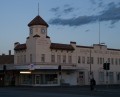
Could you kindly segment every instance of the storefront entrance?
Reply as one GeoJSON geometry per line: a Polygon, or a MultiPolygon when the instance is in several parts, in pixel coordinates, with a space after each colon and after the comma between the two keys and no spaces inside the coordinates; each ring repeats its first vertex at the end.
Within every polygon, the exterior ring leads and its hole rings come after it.
{"type": "Polygon", "coordinates": [[[85,85],[85,73],[82,71],[81,70],[78,74],[78,84],[81,85],[85,85]]]}

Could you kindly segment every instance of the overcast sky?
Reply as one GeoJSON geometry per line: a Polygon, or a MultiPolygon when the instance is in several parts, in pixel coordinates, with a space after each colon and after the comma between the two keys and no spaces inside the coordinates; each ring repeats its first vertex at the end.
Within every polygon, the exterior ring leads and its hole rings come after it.
{"type": "Polygon", "coordinates": [[[28,37],[29,33],[29,29],[27,25],[32,19],[38,15],[38,1],[39,3],[39,14],[49,25],[48,32],[48,36],[52,37],[51,38],[51,41],[55,43],[60,43],[69,44],[71,40],[72,41],[76,41],[77,45],[90,46],[93,44],[98,44],[99,42],[99,22],[100,24],[100,42],[106,44],[108,48],[120,49],[120,0],[0,0],[0,50],[0,54],[4,53],[8,54],[8,50],[12,50],[12,54],[13,53],[14,45],[15,42],[25,43],[26,41],[26,37],[28,37]]]}

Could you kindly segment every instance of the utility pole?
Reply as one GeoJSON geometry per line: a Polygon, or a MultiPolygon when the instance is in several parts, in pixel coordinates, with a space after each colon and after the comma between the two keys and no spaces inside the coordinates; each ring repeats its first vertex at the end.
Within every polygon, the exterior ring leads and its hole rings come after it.
{"type": "Polygon", "coordinates": [[[91,47],[90,50],[90,56],[89,60],[90,70],[90,80],[92,76],[91,67],[91,47]]]}
{"type": "Polygon", "coordinates": [[[60,78],[60,85],[62,85],[62,69],[61,65],[58,65],[58,67],[60,78]]]}

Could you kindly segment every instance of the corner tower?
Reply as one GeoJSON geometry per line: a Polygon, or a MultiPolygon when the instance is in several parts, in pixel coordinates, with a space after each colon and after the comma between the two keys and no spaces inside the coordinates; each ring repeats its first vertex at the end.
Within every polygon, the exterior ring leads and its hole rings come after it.
{"type": "Polygon", "coordinates": [[[49,26],[39,15],[37,16],[28,24],[29,30],[29,34],[30,38],[32,36],[38,35],[37,36],[43,37],[47,37],[47,29],[49,26]]]}

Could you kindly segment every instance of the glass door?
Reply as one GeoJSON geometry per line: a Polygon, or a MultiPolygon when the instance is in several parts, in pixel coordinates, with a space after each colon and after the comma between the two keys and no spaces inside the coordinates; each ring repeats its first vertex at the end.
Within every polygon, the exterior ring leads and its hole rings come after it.
{"type": "Polygon", "coordinates": [[[41,84],[41,79],[40,75],[36,75],[35,78],[35,84],[41,84]]]}
{"type": "Polygon", "coordinates": [[[85,75],[83,71],[80,71],[78,77],[78,84],[81,85],[85,85],[85,75]]]}

